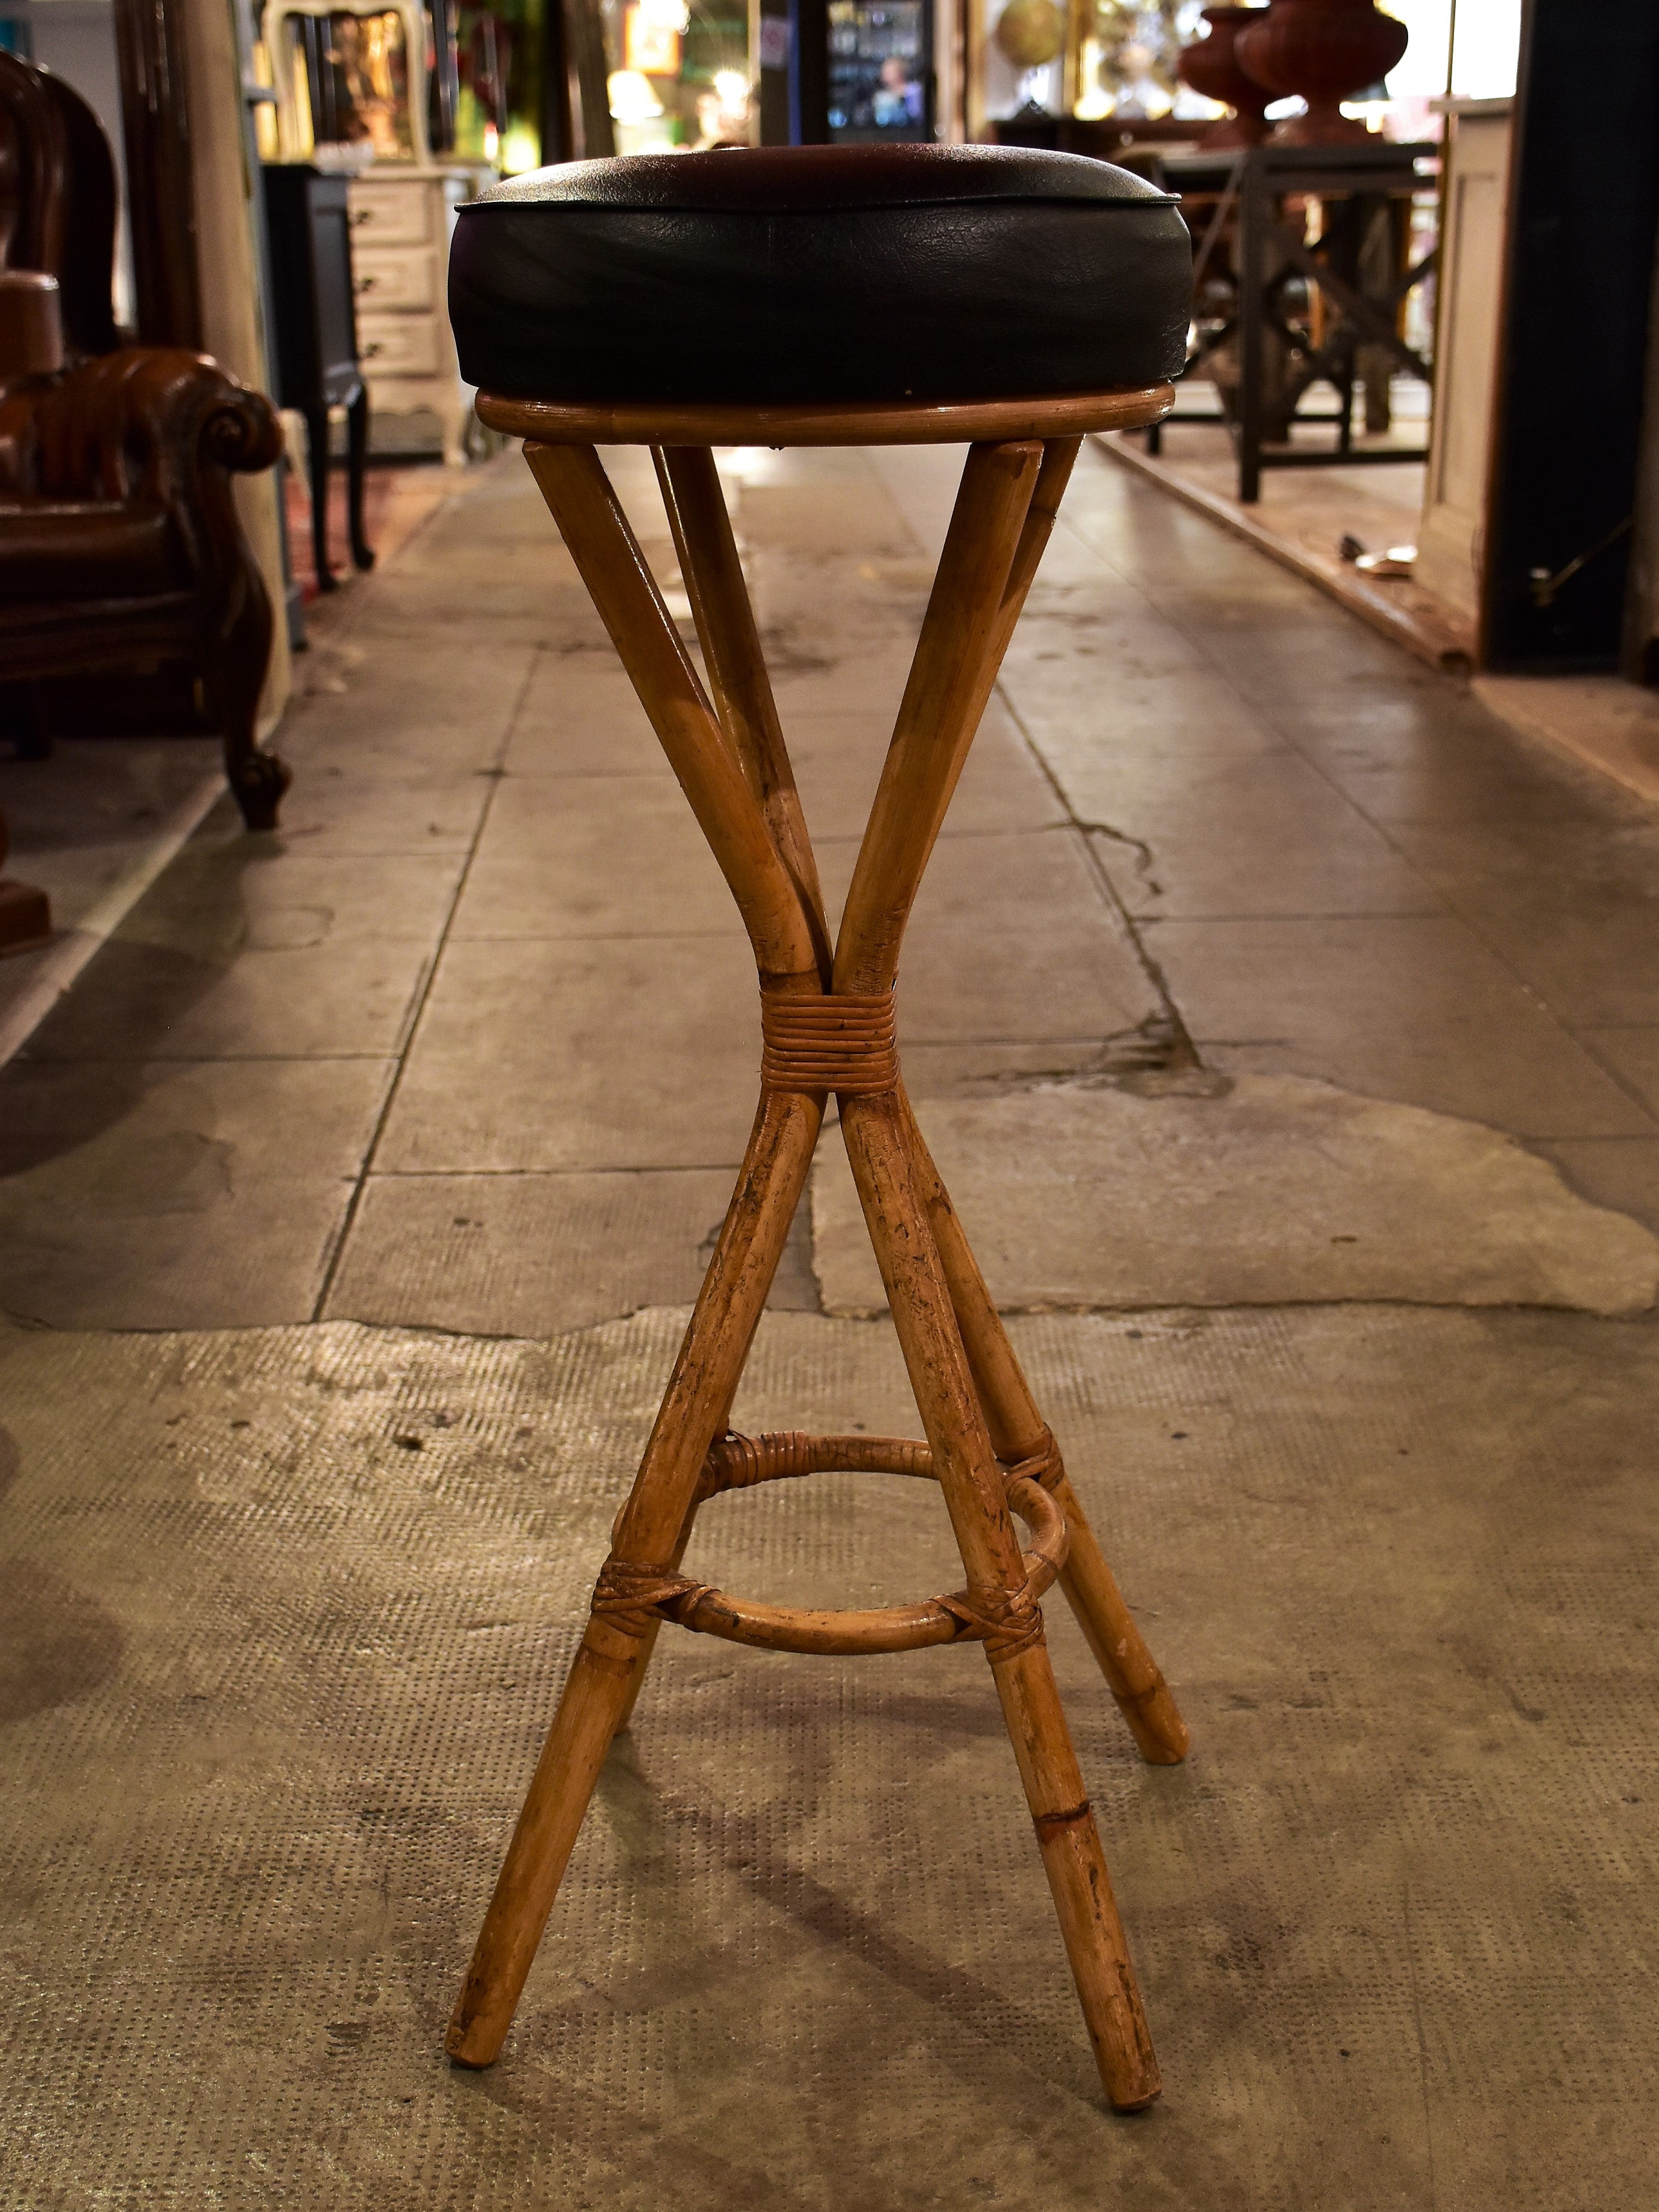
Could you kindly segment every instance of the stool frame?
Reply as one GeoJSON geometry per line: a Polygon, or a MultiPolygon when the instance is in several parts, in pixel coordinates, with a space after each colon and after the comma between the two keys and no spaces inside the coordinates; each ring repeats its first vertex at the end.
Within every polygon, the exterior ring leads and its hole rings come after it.
{"type": "Polygon", "coordinates": [[[1113,2106],[1134,2111],[1158,2097],[1160,2079],[1101,1845],[1054,1683],[1037,1600],[1058,1578],[1144,1758],[1172,1765],[1185,1756],[1188,1734],[1089,1527],[911,1111],[897,1068],[891,1000],[904,925],[1085,434],[1155,422],[1172,404],[1168,385],[1138,391],[961,404],[797,408],[565,406],[481,395],[477,412],[489,427],[525,438],[527,461],[736,900],[757,957],[765,1043],[761,1099],[734,1194],[630,1494],[453,2013],[446,2047],[457,2064],[485,2067],[498,2057],[612,1736],[628,1723],[662,1620],[769,1649],[875,1653],[971,1638],[985,1643],[1102,2081],[1113,2106]],[[892,738],[835,942],[712,452],[715,445],[839,445],[965,442],[970,449],[892,738]],[[830,1092],[927,1440],[731,1435],[732,1406],[810,1168],[830,1092]],[[757,1605],[688,1579],[679,1571],[699,1504],[719,1491],[829,1469],[884,1472],[939,1481],[966,1572],[965,1589],[917,1605],[842,1613],[757,1605]],[[709,679],[706,691],[594,451],[601,441],[651,446],[709,679]],[[1033,1528],[1023,1552],[1010,1510],[1033,1528]]]}

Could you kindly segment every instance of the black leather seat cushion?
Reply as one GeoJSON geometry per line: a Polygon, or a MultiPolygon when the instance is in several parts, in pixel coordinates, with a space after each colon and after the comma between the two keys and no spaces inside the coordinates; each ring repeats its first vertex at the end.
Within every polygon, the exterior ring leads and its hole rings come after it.
{"type": "Polygon", "coordinates": [[[563,165],[496,184],[460,210],[450,258],[449,301],[464,377],[489,392],[556,401],[764,404],[1023,397],[1150,385],[1178,374],[1184,363],[1191,295],[1191,246],[1175,200],[1121,169],[1079,156],[1019,148],[904,146],[720,150],[630,156],[563,165]]]}

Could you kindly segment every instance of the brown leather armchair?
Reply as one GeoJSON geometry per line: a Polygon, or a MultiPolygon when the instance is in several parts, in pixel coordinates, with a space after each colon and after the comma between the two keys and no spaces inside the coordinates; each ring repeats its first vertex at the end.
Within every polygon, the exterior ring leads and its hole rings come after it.
{"type": "Polygon", "coordinates": [[[184,665],[198,681],[205,714],[223,736],[227,774],[249,828],[271,828],[289,770],[256,743],[256,715],[270,657],[273,617],[269,598],[237,515],[232,477],[271,467],[281,449],[281,429],[270,401],[233,380],[209,358],[185,350],[120,345],[109,307],[114,215],[113,166],[100,125],[77,94],[48,73],[0,51],[0,265],[42,270],[59,279],[66,366],[0,378],[0,672],[11,683],[184,665]]]}

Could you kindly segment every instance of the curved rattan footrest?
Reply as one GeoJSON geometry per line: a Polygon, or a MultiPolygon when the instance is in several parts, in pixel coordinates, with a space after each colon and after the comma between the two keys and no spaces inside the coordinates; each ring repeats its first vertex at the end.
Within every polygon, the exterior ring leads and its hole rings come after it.
{"type": "MultiPolygon", "coordinates": [[[[611,1557],[600,1575],[593,1609],[638,1634],[655,1618],[758,1648],[822,1655],[880,1654],[969,1640],[987,1641],[994,1656],[1024,1648],[1042,1633],[1036,1601],[1053,1583],[1066,1561],[1069,1535],[1059,1503],[1040,1482],[1016,1468],[1007,1479],[1006,1502],[1032,1531],[1032,1547],[1024,1554],[1026,1583],[998,1603],[967,1590],[894,1607],[842,1611],[770,1606],[748,1601],[688,1578],[611,1557]]],[[[697,1492],[700,1498],[769,1480],[832,1471],[881,1473],[936,1480],[928,1446],[911,1439],[784,1433],[754,1437],[725,1436],[711,1449],[697,1492]]]]}

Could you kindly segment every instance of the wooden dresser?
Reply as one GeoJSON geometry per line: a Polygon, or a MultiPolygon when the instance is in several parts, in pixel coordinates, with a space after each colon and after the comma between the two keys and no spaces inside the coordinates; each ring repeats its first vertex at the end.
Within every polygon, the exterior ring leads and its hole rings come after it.
{"type": "Polygon", "coordinates": [[[491,179],[493,171],[453,165],[412,166],[381,164],[350,179],[349,210],[360,361],[370,392],[372,418],[384,428],[386,418],[430,410],[441,425],[443,459],[460,465],[472,395],[461,381],[446,306],[447,266],[454,209],[491,179]]]}

